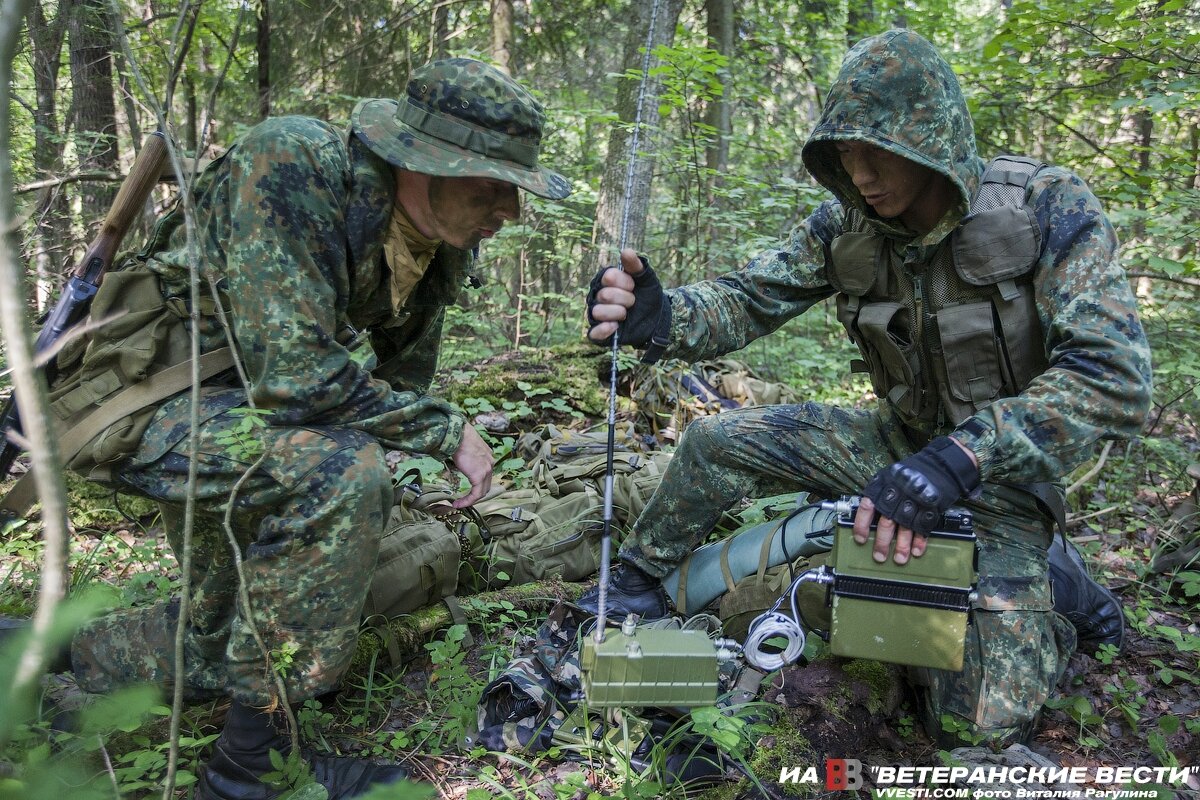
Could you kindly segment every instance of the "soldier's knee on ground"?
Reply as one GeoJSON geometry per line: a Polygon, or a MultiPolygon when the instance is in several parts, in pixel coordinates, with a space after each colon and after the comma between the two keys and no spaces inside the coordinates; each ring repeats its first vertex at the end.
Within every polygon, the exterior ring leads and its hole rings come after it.
{"type": "Polygon", "coordinates": [[[958,673],[941,670],[917,669],[910,671],[910,679],[917,689],[923,723],[928,734],[944,747],[985,742],[1010,743],[1027,739],[1032,735],[1043,704],[1049,699],[1069,657],[1055,615],[1051,611],[1020,609],[997,611],[974,609],[965,644],[963,669],[958,673]]]}
{"type": "MultiPolygon", "coordinates": [[[[159,686],[165,690],[174,679],[174,642],[179,606],[178,599],[143,607],[113,611],[84,625],[73,637],[71,645],[71,666],[80,688],[89,693],[106,693],[120,688],[142,684],[159,686]]],[[[224,637],[217,637],[212,647],[196,647],[191,636],[188,645],[185,697],[192,702],[222,695],[226,680],[223,662],[224,637]]]]}

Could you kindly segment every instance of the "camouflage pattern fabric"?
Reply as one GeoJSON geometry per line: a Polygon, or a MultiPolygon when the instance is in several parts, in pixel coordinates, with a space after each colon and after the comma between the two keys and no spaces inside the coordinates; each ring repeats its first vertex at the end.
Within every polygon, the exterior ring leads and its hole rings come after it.
{"type": "MultiPolygon", "coordinates": [[[[248,389],[206,386],[200,410],[198,504],[200,519],[193,551],[193,610],[187,634],[187,689],[196,694],[223,690],[254,706],[270,705],[276,693],[269,670],[282,667],[291,701],[332,689],[347,666],[392,496],[384,448],[449,459],[460,445],[464,419],[445,402],[426,395],[436,365],[445,307],[454,302],[472,263],[471,253],[443,245],[401,310],[393,310],[382,246],[395,195],[394,170],[354,136],[309,117],[270,118],[252,129],[200,177],[195,192],[203,302],[199,310],[201,347],[206,352],[226,345],[225,333],[206,284],[215,283],[248,376],[248,389]],[[262,451],[267,457],[239,487],[232,522],[243,557],[252,613],[238,607],[230,548],[219,526],[231,493],[262,451]],[[345,346],[361,331],[369,333],[378,364],[368,371],[345,346]],[[267,427],[244,431],[237,410],[253,401],[267,427]],[[252,617],[271,655],[265,658],[245,623],[252,617]]],[[[164,683],[172,677],[174,607],[166,604],[99,619],[75,638],[72,654],[83,685],[94,692],[134,682],[164,683]]],[[[190,398],[186,393],[161,405],[136,451],[115,473],[121,487],[161,502],[171,544],[178,550],[186,481],[190,398]]],[[[188,249],[180,210],[166,214],[138,258],[161,277],[164,295],[182,303],[188,296],[188,249]]]]}
{"type": "Polygon", "coordinates": [[[414,71],[401,100],[373,99],[360,101],[351,116],[354,131],[377,155],[396,166],[431,175],[492,178],[513,183],[543,197],[560,200],[571,193],[570,183],[561,175],[537,164],[544,123],[543,108],[527,90],[496,68],[471,58],[452,58],[431,63],[414,71]]]}
{"type": "MultiPolygon", "coordinates": [[[[981,592],[963,672],[914,675],[926,689],[929,733],[942,734],[941,714],[959,718],[971,733],[1001,739],[1024,734],[1053,687],[1074,645],[1074,630],[1053,612],[1045,572],[1051,525],[1030,496],[1003,484],[1056,481],[1087,459],[1098,439],[1137,435],[1151,396],[1149,351],[1126,276],[1118,261],[1116,237],[1096,198],[1079,178],[1060,168],[1040,170],[1030,183],[1027,200],[1043,233],[1041,254],[1033,267],[1033,288],[1049,366],[1019,395],[1001,398],[974,415],[968,429],[941,428],[976,453],[984,483],[983,497],[965,505],[975,512],[980,539],[981,592]]],[[[836,292],[827,278],[829,243],[842,232],[849,208],[857,209],[915,273],[931,269],[966,213],[982,172],[967,107],[952,70],[928,42],[909,31],[894,31],[864,40],[850,50],[803,156],[812,174],[836,196],[820,205],[779,247],[760,254],[738,272],[668,291],[673,313],[667,357],[704,361],[737,350],[836,292]],[[943,173],[959,191],[959,203],[928,234],[916,235],[895,222],[874,216],[841,167],[833,143],[862,140],[943,173]]],[[[813,404],[785,405],[729,411],[691,423],[659,487],[620,552],[653,574],[663,575],[708,534],[718,515],[747,496],[804,490],[823,497],[857,493],[876,472],[914,452],[925,442],[911,440],[885,400],[874,410],[855,411],[813,404]]]]}
{"type": "MultiPolygon", "coordinates": [[[[199,520],[192,541],[192,608],[185,638],[186,690],[193,697],[224,691],[247,703],[264,706],[276,695],[271,670],[281,671],[291,700],[311,697],[334,688],[352,657],[361,614],[382,531],[393,499],[391,476],[381,445],[366,433],[343,427],[265,428],[256,436],[265,456],[256,468],[242,446],[231,445],[242,419],[237,412],[245,397],[239,389],[205,389],[196,447],[199,457],[196,506],[199,520]],[[232,549],[221,523],[234,488],[238,485],[231,523],[242,555],[252,615],[240,607],[232,549]],[[252,619],[270,654],[265,657],[246,621],[252,619]]],[[[72,642],[72,663],[82,688],[95,693],[134,683],[170,684],[174,673],[174,625],[179,609],[174,602],[104,616],[81,630],[72,642]]],[[[171,545],[179,553],[188,474],[186,396],[160,409],[132,460],[120,475],[125,487],[160,502],[171,545]]]]}
{"type": "Polygon", "coordinates": [[[579,628],[590,617],[561,603],[554,608],[533,639],[524,643],[506,669],[482,691],[477,710],[477,742],[489,750],[497,752],[526,749],[541,750],[550,747],[554,731],[564,724],[577,704],[582,685],[577,643],[579,628]]]}

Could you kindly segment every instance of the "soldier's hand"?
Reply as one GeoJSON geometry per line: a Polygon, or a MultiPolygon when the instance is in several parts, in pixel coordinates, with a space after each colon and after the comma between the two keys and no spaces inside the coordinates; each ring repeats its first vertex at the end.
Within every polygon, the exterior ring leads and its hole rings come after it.
{"type": "Polygon", "coordinates": [[[494,459],[490,448],[470,423],[464,425],[463,438],[452,459],[456,469],[466,477],[470,484],[470,489],[467,494],[453,501],[452,505],[456,508],[464,508],[472,505],[484,497],[490,489],[492,481],[494,459]]]}
{"type": "MultiPolygon", "coordinates": [[[[910,557],[920,557],[926,549],[927,537],[916,533],[910,528],[898,526],[894,519],[881,515],[876,523],[873,551],[874,560],[881,563],[886,561],[893,539],[895,543],[894,561],[898,564],[905,564],[910,557]]],[[[871,539],[871,526],[876,514],[876,507],[872,500],[865,495],[860,498],[860,502],[854,521],[854,538],[857,544],[865,544],[871,539]]]]}
{"type": "Polygon", "coordinates": [[[898,564],[905,564],[910,557],[920,557],[925,551],[928,535],[948,508],[964,496],[976,496],[980,488],[980,474],[975,455],[958,442],[948,437],[938,437],[919,452],[880,471],[866,484],[854,524],[854,539],[860,545],[870,540],[870,523],[878,511],[879,517],[875,532],[873,557],[876,562],[886,562],[893,538],[896,546],[893,560],[898,564]]]}
{"type": "Polygon", "coordinates": [[[619,323],[624,323],[621,329],[621,343],[638,348],[646,348],[655,337],[664,341],[669,331],[670,306],[664,295],[662,287],[649,264],[631,249],[621,251],[622,270],[611,266],[603,269],[593,278],[587,300],[588,337],[592,342],[602,345],[608,344],[619,323]]]}

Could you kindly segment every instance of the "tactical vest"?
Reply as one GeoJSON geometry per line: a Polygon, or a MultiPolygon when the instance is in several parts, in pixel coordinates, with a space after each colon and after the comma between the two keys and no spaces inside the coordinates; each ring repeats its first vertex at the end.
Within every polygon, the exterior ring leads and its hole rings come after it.
{"type": "Polygon", "coordinates": [[[1043,165],[1027,158],[1001,155],[988,165],[967,216],[949,238],[938,244],[931,258],[899,245],[872,229],[863,214],[848,208],[845,231],[830,244],[829,282],[837,289],[837,315],[864,358],[854,361],[853,370],[869,372],[876,395],[888,401],[907,427],[928,436],[944,433],[999,398],[1016,395],[1048,366],[1032,285],[1033,270],[1042,250],[1042,232],[1033,210],[1026,204],[1027,184],[1043,165]]]}

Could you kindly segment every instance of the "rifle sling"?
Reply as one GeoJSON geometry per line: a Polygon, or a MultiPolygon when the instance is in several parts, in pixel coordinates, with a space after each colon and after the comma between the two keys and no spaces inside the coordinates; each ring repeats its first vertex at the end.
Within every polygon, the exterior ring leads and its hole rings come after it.
{"type": "MultiPolygon", "coordinates": [[[[60,456],[63,462],[68,462],[108,427],[126,417],[176,394],[191,385],[193,361],[189,359],[159,372],[121,391],[66,432],[59,444],[60,456]]],[[[0,515],[11,514],[16,517],[23,517],[37,500],[32,470],[21,477],[0,501],[0,515]]],[[[231,348],[226,347],[201,355],[199,359],[199,380],[204,381],[234,366],[231,348]]]]}

